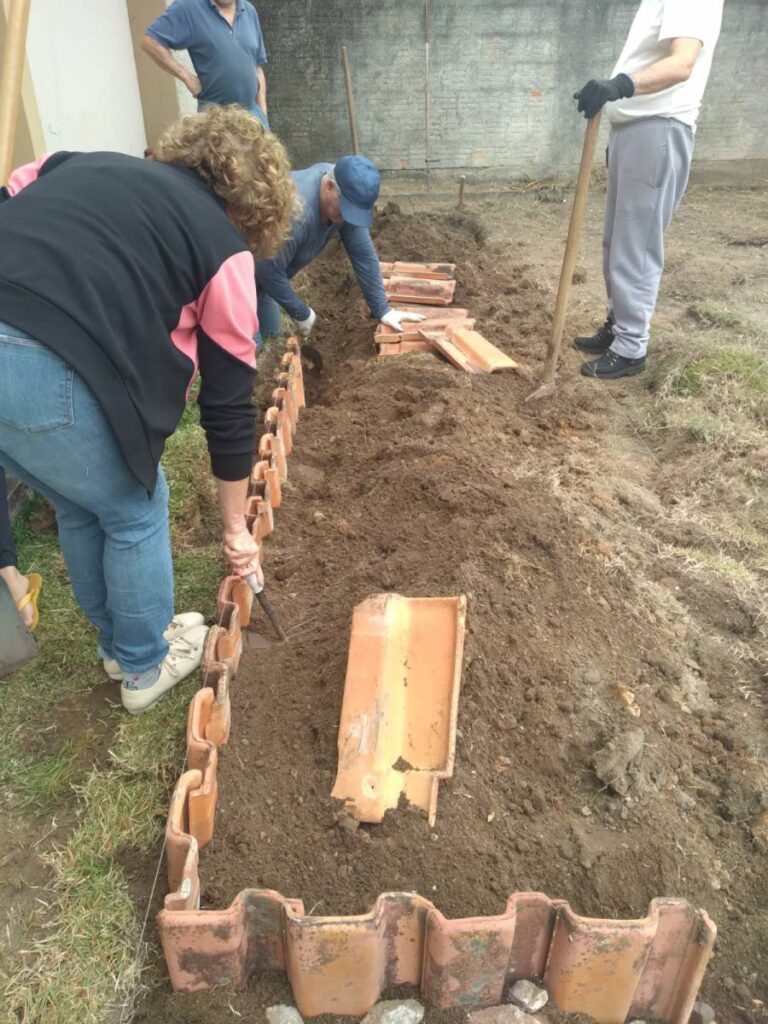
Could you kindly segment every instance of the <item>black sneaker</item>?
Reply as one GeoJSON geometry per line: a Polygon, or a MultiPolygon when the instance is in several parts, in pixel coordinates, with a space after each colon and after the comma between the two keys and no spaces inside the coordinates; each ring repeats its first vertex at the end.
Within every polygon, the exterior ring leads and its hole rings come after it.
{"type": "Polygon", "coordinates": [[[590,362],[586,362],[582,365],[581,372],[584,376],[607,380],[617,379],[623,377],[636,375],[644,372],[646,365],[646,356],[636,359],[625,358],[609,349],[608,351],[598,359],[590,362]]]}
{"type": "Polygon", "coordinates": [[[614,340],[613,327],[615,320],[609,316],[604,323],[594,335],[576,337],[573,342],[573,347],[581,351],[592,354],[601,354],[607,351],[614,340]]]}

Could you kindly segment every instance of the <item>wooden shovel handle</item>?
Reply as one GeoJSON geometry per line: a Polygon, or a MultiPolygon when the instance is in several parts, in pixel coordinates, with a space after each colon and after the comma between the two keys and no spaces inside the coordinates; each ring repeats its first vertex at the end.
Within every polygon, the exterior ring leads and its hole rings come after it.
{"type": "Polygon", "coordinates": [[[570,223],[557,296],[552,333],[547,352],[544,371],[544,384],[552,384],[554,380],[562,345],[562,339],[575,264],[577,259],[589,188],[590,180],[602,114],[598,113],[595,117],[589,120],[587,124],[570,223]]]}

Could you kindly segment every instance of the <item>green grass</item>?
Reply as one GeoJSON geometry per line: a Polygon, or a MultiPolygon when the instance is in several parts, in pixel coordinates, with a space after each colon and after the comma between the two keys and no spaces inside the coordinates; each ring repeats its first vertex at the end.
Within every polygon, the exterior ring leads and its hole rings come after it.
{"type": "MultiPolygon", "coordinates": [[[[44,574],[38,657],[0,687],[0,727],[4,740],[0,779],[11,814],[51,812],[66,805],[75,823],[46,857],[50,869],[52,910],[42,929],[33,927],[25,955],[5,957],[0,982],[0,1019],[31,1024],[102,1024],[113,1007],[128,999],[139,981],[142,963],[137,920],[142,920],[147,903],[135,904],[117,855],[128,848],[140,851],[153,869],[159,857],[169,793],[183,763],[187,705],[199,682],[191,678],[151,712],[134,719],[114,711],[115,730],[106,760],[93,768],[88,756],[88,734],[63,740],[54,752],[45,749],[47,723],[55,723],[57,705],[68,696],[104,680],[96,652],[95,633],[74,603],[54,532],[36,532],[33,505],[16,525],[21,567],[44,574]]],[[[198,426],[196,407],[189,407],[162,460],[171,489],[171,518],[175,552],[176,607],[213,614],[217,587],[225,571],[215,532],[213,496],[204,438],[198,426]]]]}
{"type": "Polygon", "coordinates": [[[757,326],[721,307],[700,303],[688,310],[690,315],[694,309],[701,329],[665,339],[656,347],[646,381],[654,399],[647,409],[647,426],[682,431],[694,440],[732,450],[764,444],[768,417],[768,339],[757,326]]]}
{"type": "Polygon", "coordinates": [[[759,396],[768,396],[768,359],[754,348],[736,347],[717,347],[684,364],[681,368],[676,383],[678,394],[699,397],[716,387],[721,387],[726,383],[735,384],[759,396]]]}
{"type": "Polygon", "coordinates": [[[72,740],[68,737],[56,754],[41,757],[25,756],[9,758],[4,771],[4,781],[15,794],[17,807],[43,812],[68,799],[75,776],[76,766],[72,740]]]}

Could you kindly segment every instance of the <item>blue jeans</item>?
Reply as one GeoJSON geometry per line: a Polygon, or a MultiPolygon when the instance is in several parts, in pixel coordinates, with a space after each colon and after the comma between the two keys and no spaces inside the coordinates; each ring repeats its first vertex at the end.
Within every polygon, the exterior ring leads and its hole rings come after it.
{"type": "Polygon", "coordinates": [[[156,489],[151,497],[128,468],[112,430],[92,392],[70,366],[49,349],[22,332],[0,321],[0,464],[49,500],[56,511],[60,542],[77,602],[98,631],[99,645],[104,656],[116,659],[123,672],[141,673],[161,663],[169,650],[162,633],[173,617],[173,577],[168,518],[168,488],[160,469],[156,489]]]}
{"type": "Polygon", "coordinates": [[[256,337],[257,352],[263,349],[263,339],[276,337],[280,334],[281,326],[281,306],[268,294],[257,287],[257,310],[260,329],[256,337]]]}

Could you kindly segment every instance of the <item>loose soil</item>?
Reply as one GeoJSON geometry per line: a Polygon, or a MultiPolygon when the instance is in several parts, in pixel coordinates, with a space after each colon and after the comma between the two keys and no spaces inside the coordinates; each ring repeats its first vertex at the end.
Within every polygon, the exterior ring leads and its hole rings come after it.
{"type": "MultiPolygon", "coordinates": [[[[674,490],[653,455],[631,432],[616,434],[615,411],[642,383],[606,390],[567,372],[554,401],[526,405],[549,331],[551,299],[519,241],[488,239],[481,221],[463,215],[402,214],[392,205],[377,222],[376,239],[381,259],[457,261],[457,303],[470,308],[485,336],[525,365],[522,373],[471,378],[428,355],[374,362],[372,331],[343,252],[328,252],[304,273],[300,291],[320,315],[314,343],[323,355],[323,372],[308,375],[308,408],[301,419],[285,497],[267,553],[268,593],[293,637],[284,647],[249,643],[232,693],[232,737],[221,755],[216,837],[202,855],[203,907],[224,908],[243,887],[270,888],[301,899],[310,914],[356,914],[368,910],[382,891],[417,890],[450,917],[498,914],[512,891],[536,890],[567,899],[578,913],[611,918],[641,918],[653,897],[680,896],[707,910],[719,927],[718,948],[702,992],[723,1024],[757,1021],[753,1000],[768,1000],[768,856],[757,845],[751,828],[767,807],[764,638],[759,630],[760,610],[734,594],[685,576],[659,558],[655,533],[674,490]],[[384,590],[414,596],[467,594],[468,620],[455,775],[441,786],[436,826],[407,806],[387,815],[382,825],[351,828],[331,796],[352,609],[369,595],[384,590]],[[639,728],[641,752],[631,763],[597,777],[594,754],[639,728]],[[634,693],[635,717],[621,697],[621,686],[634,693]]],[[[252,979],[246,992],[219,991],[178,998],[161,981],[139,1013],[139,1020],[217,1023],[291,997],[283,980],[252,979]]],[[[268,354],[263,380],[272,379],[268,354]]]]}

